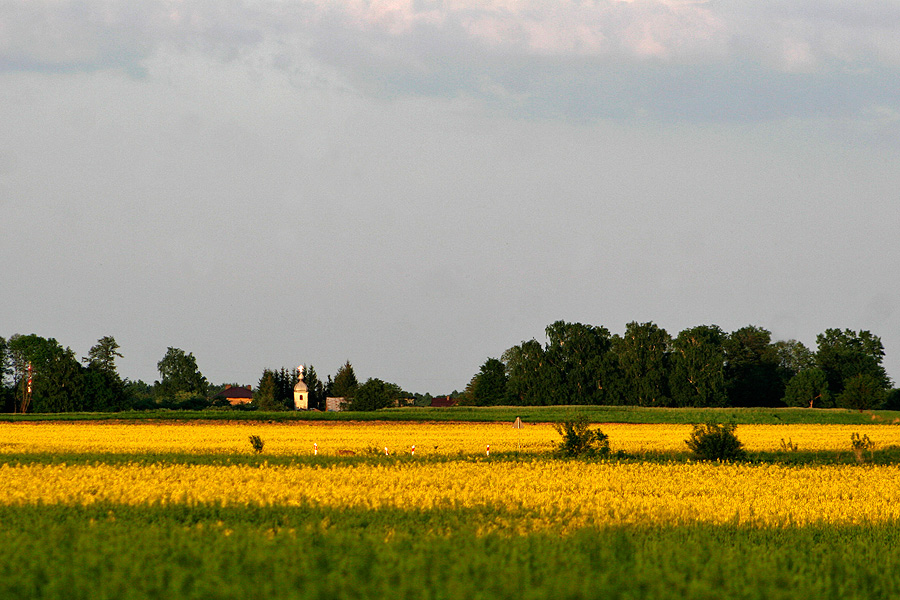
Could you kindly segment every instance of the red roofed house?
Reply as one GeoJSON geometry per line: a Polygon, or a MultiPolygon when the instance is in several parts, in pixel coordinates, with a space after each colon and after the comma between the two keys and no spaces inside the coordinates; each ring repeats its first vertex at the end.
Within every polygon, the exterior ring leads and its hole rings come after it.
{"type": "Polygon", "coordinates": [[[232,406],[237,405],[250,403],[253,399],[252,389],[250,385],[244,386],[238,386],[226,385],[225,389],[215,395],[215,398],[225,398],[232,406]]]}
{"type": "Polygon", "coordinates": [[[452,407],[457,405],[458,400],[449,396],[445,396],[443,397],[436,397],[432,398],[430,406],[433,407],[452,407]]]}

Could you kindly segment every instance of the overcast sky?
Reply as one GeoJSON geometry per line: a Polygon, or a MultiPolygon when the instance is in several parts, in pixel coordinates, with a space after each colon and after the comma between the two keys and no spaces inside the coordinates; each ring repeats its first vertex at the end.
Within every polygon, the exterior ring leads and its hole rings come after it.
{"type": "Polygon", "coordinates": [[[685,327],[716,323],[728,332],[751,323],[768,328],[776,339],[798,339],[815,349],[815,335],[831,327],[872,330],[885,343],[889,375],[900,379],[900,3],[890,0],[618,1],[416,0],[0,1],[0,335],[33,333],[57,339],[83,357],[100,336],[113,335],[121,346],[120,374],[152,382],[168,345],[192,352],[210,382],[257,383],[263,368],[313,364],[323,379],[349,358],[359,378],[380,377],[413,392],[443,393],[463,388],[485,359],[532,337],[544,342],[544,327],[557,319],[602,325],[619,334],[628,321],[654,321],[674,335],[685,327]]]}

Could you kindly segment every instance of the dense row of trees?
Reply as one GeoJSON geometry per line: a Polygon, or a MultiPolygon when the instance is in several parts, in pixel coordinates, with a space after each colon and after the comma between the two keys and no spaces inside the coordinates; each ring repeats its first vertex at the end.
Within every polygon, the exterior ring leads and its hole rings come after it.
{"type": "Polygon", "coordinates": [[[116,358],[121,356],[118,345],[112,337],[103,337],[90,350],[88,356],[79,361],[70,348],[64,348],[53,338],[30,335],[12,335],[8,341],[0,336],[0,401],[5,412],[55,412],[93,410],[113,411],[124,409],[129,401],[125,383],[118,376],[115,365],[116,358]]]}
{"type": "MultiPolygon", "coordinates": [[[[729,333],[714,324],[687,328],[674,337],[653,322],[628,324],[623,335],[613,335],[604,327],[559,321],[546,327],[546,344],[531,339],[509,349],[498,359],[489,357],[464,391],[465,401],[477,405],[538,405],[587,404],[701,407],[801,406],[805,407],[900,408],[900,390],[894,390],[882,364],[885,352],[880,338],[867,331],[829,329],[818,336],[815,352],[797,340],[773,341],[769,330],[751,325],[729,333]]],[[[120,378],[115,364],[121,349],[112,336],[103,336],[81,360],[53,338],[15,334],[7,340],[0,336],[0,407],[7,412],[113,411],[154,408],[206,408],[224,386],[211,386],[199,370],[194,355],[170,346],[157,366],[161,378],[152,384],[120,378]]],[[[351,410],[372,410],[410,401],[425,405],[431,396],[406,393],[397,385],[373,377],[360,384],[348,360],[334,375],[320,381],[314,367],[308,365],[304,378],[309,390],[309,408],[324,410],[326,397],[343,397],[351,410]]],[[[264,369],[250,408],[285,410],[293,408],[293,389],[298,380],[295,369],[264,369]]]]}
{"type": "MultiPolygon", "coordinates": [[[[348,360],[337,372],[333,378],[329,375],[324,383],[319,379],[315,369],[312,365],[306,367],[304,379],[309,391],[308,404],[310,409],[325,410],[325,398],[330,397],[345,398],[347,410],[374,410],[391,406],[412,397],[397,385],[375,378],[369,378],[363,384],[359,383],[351,364],[348,360]]],[[[278,370],[265,369],[260,380],[254,399],[255,404],[262,410],[287,410],[293,408],[293,389],[298,380],[297,371],[282,369],[278,370]]]]}
{"type": "Polygon", "coordinates": [[[530,405],[591,404],[675,407],[743,407],[764,406],[845,407],[863,410],[900,403],[882,364],[885,351],[880,339],[868,331],[829,329],[818,336],[815,353],[797,340],[773,341],[769,330],[749,325],[728,334],[716,325],[703,325],[686,329],[674,337],[654,323],[629,322],[623,335],[613,335],[604,327],[559,321],[546,327],[546,344],[531,339],[507,350],[500,358],[489,358],[470,382],[465,393],[468,402],[478,405],[530,405]]]}
{"type": "Polygon", "coordinates": [[[4,412],[31,412],[112,411],[163,407],[172,408],[200,408],[209,404],[208,395],[212,388],[199,370],[194,355],[171,346],[157,365],[161,379],[152,384],[120,378],[115,360],[122,357],[119,345],[112,336],[103,336],[80,361],[70,347],[63,347],[55,338],[46,338],[33,334],[25,335],[15,334],[7,340],[0,336],[0,406],[4,412]]]}
{"type": "MultiPolygon", "coordinates": [[[[225,385],[211,385],[200,371],[194,355],[178,348],[169,347],[157,366],[161,378],[151,384],[120,378],[115,359],[123,357],[119,345],[111,335],[102,337],[80,361],[70,348],[64,348],[56,339],[16,334],[7,339],[0,337],[0,410],[7,412],[34,412],[113,411],[160,408],[201,409],[216,405],[230,406],[226,400],[216,400],[216,395],[225,385]]],[[[321,382],[314,367],[308,365],[303,376],[309,391],[309,408],[324,410],[326,397],[343,397],[351,410],[373,410],[393,405],[408,398],[431,398],[406,393],[397,385],[373,377],[360,384],[348,360],[334,375],[321,382]]],[[[299,378],[296,370],[283,368],[265,369],[253,394],[253,402],[242,409],[287,410],[294,408],[293,389],[299,378]]]]}

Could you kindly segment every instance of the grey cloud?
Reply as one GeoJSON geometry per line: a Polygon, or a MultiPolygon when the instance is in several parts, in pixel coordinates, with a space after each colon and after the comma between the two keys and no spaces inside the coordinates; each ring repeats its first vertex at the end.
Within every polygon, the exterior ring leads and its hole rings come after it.
{"type": "Polygon", "coordinates": [[[0,70],[70,71],[120,69],[137,76],[145,73],[148,59],[163,48],[205,53],[220,61],[259,59],[295,75],[295,85],[347,85],[364,94],[380,96],[473,97],[513,113],[574,118],[631,118],[637,116],[666,120],[739,121],[800,117],[848,118],[880,106],[897,106],[897,81],[900,74],[900,6],[887,2],[856,3],[795,1],[763,3],[614,2],[506,5],[480,2],[449,9],[438,3],[338,4],[320,2],[278,3],[202,2],[65,3],[8,3],[0,13],[5,40],[0,46],[0,70]]]}

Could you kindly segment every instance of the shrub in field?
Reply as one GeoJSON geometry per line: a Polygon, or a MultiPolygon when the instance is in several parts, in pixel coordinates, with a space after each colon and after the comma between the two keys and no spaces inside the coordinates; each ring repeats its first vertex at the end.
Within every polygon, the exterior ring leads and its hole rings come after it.
{"type": "Polygon", "coordinates": [[[608,436],[600,430],[591,430],[586,416],[582,416],[577,418],[568,420],[555,424],[555,429],[563,438],[556,449],[561,455],[569,457],[582,457],[607,456],[610,451],[608,436]]]}
{"type": "Polygon", "coordinates": [[[251,445],[253,449],[257,454],[262,453],[264,446],[264,442],[260,436],[256,435],[250,435],[249,438],[251,445]]]}
{"type": "Polygon", "coordinates": [[[685,442],[696,458],[703,460],[743,460],[747,456],[742,444],[735,434],[736,425],[732,423],[726,424],[707,423],[694,425],[691,435],[685,442]]]}
{"type": "Polygon", "coordinates": [[[868,452],[871,458],[871,452],[874,448],[874,444],[866,434],[860,437],[859,433],[855,432],[851,434],[851,447],[856,459],[858,463],[862,463],[866,461],[865,453],[868,452]]]}
{"type": "Polygon", "coordinates": [[[798,445],[792,442],[790,437],[786,443],[782,437],[781,442],[782,451],[787,452],[797,452],[799,449],[798,445]]]}

